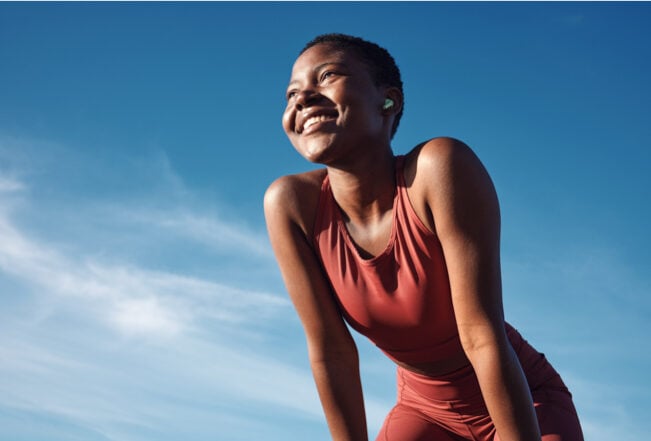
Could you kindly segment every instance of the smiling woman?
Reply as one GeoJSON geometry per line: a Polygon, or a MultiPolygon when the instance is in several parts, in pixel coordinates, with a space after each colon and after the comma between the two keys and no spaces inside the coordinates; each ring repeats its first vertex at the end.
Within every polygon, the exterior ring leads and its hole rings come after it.
{"type": "Polygon", "coordinates": [[[283,118],[283,126],[292,143],[305,158],[312,162],[323,163],[328,160],[328,150],[336,150],[337,147],[323,149],[329,142],[323,143],[324,137],[333,141],[337,140],[337,145],[364,145],[368,143],[377,144],[395,133],[402,110],[402,84],[398,70],[390,55],[380,47],[371,47],[364,51],[354,45],[341,43],[335,51],[325,40],[317,38],[307,45],[294,67],[287,93],[287,105],[283,118]],[[384,70],[368,69],[371,62],[366,59],[388,59],[393,67],[392,78],[385,80],[386,75],[375,74],[384,70]],[[392,106],[387,107],[383,113],[378,115],[376,110],[384,105],[387,99],[392,100],[392,106]]]}
{"type": "Polygon", "coordinates": [[[570,393],[553,367],[510,326],[503,318],[499,249],[500,217],[494,186],[480,161],[468,147],[455,139],[437,138],[418,144],[408,155],[395,157],[390,142],[401,118],[404,101],[399,71],[388,51],[375,44],[347,35],[327,34],[310,42],[293,65],[282,126],[294,147],[307,160],[325,165],[325,169],[280,178],[267,190],[264,209],[271,241],[288,291],[304,327],[312,370],[332,436],[336,441],[368,439],[357,350],[344,321],[374,342],[398,367],[398,402],[385,421],[377,440],[398,441],[435,440],[506,440],[581,441],[583,436],[570,393]]]}

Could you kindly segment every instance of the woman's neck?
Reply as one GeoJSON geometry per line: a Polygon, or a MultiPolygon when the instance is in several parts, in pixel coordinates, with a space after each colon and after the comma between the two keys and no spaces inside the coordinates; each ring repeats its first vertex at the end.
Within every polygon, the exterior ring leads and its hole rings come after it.
{"type": "Polygon", "coordinates": [[[328,166],[328,172],[330,183],[335,200],[351,223],[362,225],[372,223],[381,218],[392,209],[396,185],[395,178],[395,158],[389,146],[383,153],[377,152],[371,157],[361,158],[353,164],[348,164],[344,167],[328,166]]]}

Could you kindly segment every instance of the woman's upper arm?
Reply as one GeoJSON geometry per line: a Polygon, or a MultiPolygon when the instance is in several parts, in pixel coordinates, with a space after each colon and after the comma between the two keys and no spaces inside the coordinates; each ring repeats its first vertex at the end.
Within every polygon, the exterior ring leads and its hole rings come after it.
{"type": "Polygon", "coordinates": [[[498,201],[493,184],[487,172],[472,150],[459,141],[444,138],[431,141],[424,146],[420,154],[419,161],[429,173],[429,184],[426,197],[434,220],[435,228],[443,249],[449,276],[455,315],[462,343],[467,352],[492,344],[503,344],[505,339],[501,285],[500,254],[500,218],[498,201]]]}
{"type": "Polygon", "coordinates": [[[325,358],[334,353],[355,352],[355,345],[336,305],[329,286],[309,239],[312,233],[313,215],[306,215],[306,205],[312,204],[315,199],[313,194],[306,194],[306,183],[295,177],[283,177],[274,182],[266,192],[264,201],[265,215],[270,239],[285,285],[305,330],[311,361],[325,358]]]}

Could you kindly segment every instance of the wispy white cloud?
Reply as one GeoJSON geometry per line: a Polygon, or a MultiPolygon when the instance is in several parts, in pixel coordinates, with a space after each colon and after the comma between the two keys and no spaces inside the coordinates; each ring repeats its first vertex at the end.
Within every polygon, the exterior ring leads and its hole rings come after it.
{"type": "MultiPolygon", "coordinates": [[[[188,238],[205,247],[219,250],[231,260],[251,261],[251,257],[262,257],[269,268],[274,266],[266,237],[262,231],[254,231],[238,223],[221,221],[214,213],[200,212],[184,203],[192,197],[172,168],[164,154],[156,154],[149,169],[143,168],[144,160],[138,162],[137,173],[140,179],[149,173],[156,184],[149,194],[140,197],[148,203],[140,204],[125,194],[122,204],[115,194],[104,202],[93,199],[91,207],[77,205],[74,196],[48,208],[25,193],[20,215],[46,227],[28,230],[19,226],[9,196],[29,187],[12,175],[30,175],[26,169],[0,170],[0,270],[50,293],[75,297],[107,323],[126,333],[156,333],[173,335],[193,327],[203,318],[228,323],[237,323],[264,317],[289,304],[285,296],[236,287],[231,284],[176,272],[151,270],[123,250],[124,237],[138,237],[140,249],[154,248],[162,241],[173,239],[178,243],[186,243],[188,238]],[[64,224],[68,234],[48,241],[48,235],[64,224]],[[95,243],[100,235],[106,244],[121,244],[113,247],[104,245],[98,256],[95,243]],[[85,242],[79,233],[83,228],[92,239],[85,242]],[[161,200],[167,201],[163,210],[161,200]],[[161,189],[161,182],[169,183],[161,189]]],[[[29,143],[12,138],[10,142],[0,137],[0,149],[3,157],[11,157],[12,150],[19,144],[21,153],[30,148],[29,143]]],[[[216,262],[197,262],[195,267],[208,267],[216,262]]],[[[70,153],[61,153],[63,147],[57,146],[57,155],[70,157],[70,153]]],[[[42,163],[49,164],[44,155],[39,155],[42,163]]],[[[27,166],[24,161],[13,161],[23,167],[27,166]]]]}
{"type": "Polygon", "coordinates": [[[24,189],[23,183],[16,179],[11,177],[5,176],[0,176],[0,193],[10,193],[20,191],[24,189]]]}
{"type": "MultiPolygon", "coordinates": [[[[84,237],[52,235],[47,227],[72,218],[80,225],[94,225],[88,214],[105,213],[102,225],[114,223],[119,226],[109,231],[94,231],[121,245],[120,235],[137,235],[146,223],[149,230],[138,246],[155,246],[161,237],[209,243],[230,258],[255,266],[273,265],[263,233],[250,231],[241,225],[211,218],[206,212],[196,211],[178,199],[169,204],[170,210],[134,208],[134,201],[111,197],[103,207],[100,199],[90,210],[80,207],[74,211],[74,197],[47,209],[48,223],[33,219],[44,214],[30,190],[44,184],[21,181],[0,170],[0,283],[12,287],[0,296],[0,407],[76,424],[106,439],[142,439],[136,433],[151,430],[157,440],[168,429],[177,434],[190,431],[187,421],[198,421],[195,434],[224,433],[227,428],[214,429],[215,412],[222,420],[247,420],[266,407],[312,421],[320,420],[321,412],[309,372],[269,356],[267,333],[295,316],[287,299],[281,292],[247,288],[226,278],[205,277],[214,262],[195,262],[196,272],[164,270],[153,261],[129,257],[118,247],[105,247],[99,255],[84,237]],[[18,207],[10,201],[18,194],[22,200],[18,207]],[[169,415],[183,415],[178,420],[169,415]]],[[[157,190],[150,195],[152,199],[161,197],[157,190]]],[[[256,422],[252,427],[273,423],[256,422]]]]}
{"type": "Polygon", "coordinates": [[[175,334],[190,327],[203,317],[207,317],[231,323],[243,322],[267,316],[273,311],[288,306],[288,301],[283,297],[267,293],[246,291],[223,284],[186,276],[154,271],[123,265],[107,265],[85,258],[73,258],[47,246],[29,239],[14,226],[6,216],[0,216],[0,235],[3,245],[0,249],[0,269],[51,294],[75,297],[84,306],[106,322],[127,333],[148,333],[175,334]]]}
{"type": "Polygon", "coordinates": [[[163,229],[177,235],[190,239],[203,246],[208,246],[218,249],[235,250],[239,253],[251,253],[256,256],[272,259],[272,253],[265,235],[242,226],[223,221],[214,212],[210,216],[200,213],[191,212],[186,209],[162,212],[154,210],[144,210],[134,209],[123,213],[130,221],[145,224],[151,227],[163,229]]]}

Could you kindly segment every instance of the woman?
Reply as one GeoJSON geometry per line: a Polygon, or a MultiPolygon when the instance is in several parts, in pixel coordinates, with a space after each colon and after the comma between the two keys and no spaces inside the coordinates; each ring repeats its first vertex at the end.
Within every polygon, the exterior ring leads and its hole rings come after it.
{"type": "Polygon", "coordinates": [[[377,439],[395,441],[438,440],[513,440],[578,441],[583,439],[570,394],[550,364],[504,321],[501,294],[499,246],[500,223],[498,203],[491,180],[479,160],[467,146],[450,138],[436,138],[420,144],[404,157],[395,157],[389,144],[403,112],[403,93],[399,70],[386,50],[360,38],[328,33],[307,44],[293,66],[282,126],[296,150],[309,161],[325,165],[325,169],[279,178],[265,194],[265,213],[271,241],[288,291],[304,327],[311,367],[333,440],[368,440],[356,347],[343,319],[382,349],[398,366],[398,402],[386,419],[377,439]]]}

